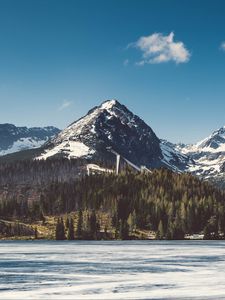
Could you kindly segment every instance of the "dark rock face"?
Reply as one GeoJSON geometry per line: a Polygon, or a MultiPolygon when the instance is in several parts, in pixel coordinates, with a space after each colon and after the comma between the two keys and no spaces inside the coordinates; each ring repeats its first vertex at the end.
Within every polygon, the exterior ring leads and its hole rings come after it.
{"type": "MultiPolygon", "coordinates": [[[[169,160],[165,160],[161,146],[161,140],[156,136],[154,132],[144,121],[127,109],[127,107],[121,104],[116,100],[107,100],[97,107],[95,107],[87,113],[87,115],[73,123],[60,133],[46,146],[45,153],[52,150],[53,156],[76,157],[76,155],[73,151],[73,142],[79,142],[85,145],[91,150],[83,155],[90,158],[106,160],[109,159],[115,159],[114,155],[110,153],[109,149],[113,150],[120,154],[121,156],[135,164],[139,167],[143,165],[150,168],[167,167],[174,169],[173,162],[177,167],[185,168],[184,156],[180,155],[167,145],[167,152],[172,150],[171,159],[171,166],[169,160]],[[54,149],[58,149],[56,152],[54,149]]],[[[83,157],[82,154],[78,156],[83,157]]]]}
{"type": "Polygon", "coordinates": [[[97,150],[97,155],[100,156],[106,154],[106,149],[110,148],[117,152],[127,159],[138,165],[144,165],[154,167],[159,166],[162,155],[160,147],[160,141],[150,127],[138,117],[130,112],[126,107],[116,102],[110,110],[104,109],[98,114],[92,124],[87,124],[86,128],[84,128],[83,134],[81,140],[89,146],[97,150]]]}

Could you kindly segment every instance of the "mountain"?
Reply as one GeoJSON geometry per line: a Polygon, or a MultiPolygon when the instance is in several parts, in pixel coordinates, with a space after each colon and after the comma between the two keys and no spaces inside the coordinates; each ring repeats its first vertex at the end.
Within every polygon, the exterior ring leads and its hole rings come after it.
{"type": "Polygon", "coordinates": [[[120,154],[122,158],[139,168],[142,166],[149,168],[156,168],[165,167],[178,173],[185,172],[189,172],[204,179],[225,183],[225,126],[214,132],[208,137],[194,145],[174,144],[167,141],[159,139],[149,125],[146,124],[143,120],[133,113],[125,106],[113,99],[114,100],[107,100],[92,109],[83,117],[72,123],[65,129],[61,131],[55,127],[35,128],[17,127],[10,124],[6,124],[0,125],[0,155],[4,155],[0,160],[1,161],[9,161],[27,158],[45,159],[50,158],[81,158],[85,161],[96,162],[96,161],[109,162],[115,162],[115,156],[112,152],[120,154]],[[6,155],[14,152],[14,154],[6,155]]]}
{"type": "Polygon", "coordinates": [[[161,149],[163,157],[163,161],[167,168],[168,168],[176,172],[187,172],[190,168],[194,166],[195,164],[194,160],[189,156],[184,153],[178,149],[176,145],[165,140],[161,139],[160,144],[161,149]]]}
{"type": "Polygon", "coordinates": [[[213,132],[210,136],[199,142],[193,145],[176,145],[175,149],[183,154],[187,155],[194,160],[195,164],[189,167],[189,171],[195,175],[208,179],[212,178],[216,179],[220,179],[224,178],[225,172],[225,126],[213,132]]]}
{"type": "Polygon", "coordinates": [[[60,132],[59,129],[51,126],[40,128],[42,127],[35,127],[31,128],[23,127],[18,127],[12,124],[0,124],[0,156],[9,154],[23,150],[37,148],[41,146],[51,138],[60,132]]]}
{"type": "Polygon", "coordinates": [[[185,154],[180,153],[175,149],[168,142],[160,140],[149,126],[144,121],[127,109],[127,107],[121,104],[116,100],[108,100],[90,110],[86,115],[73,123],[46,144],[43,153],[36,158],[41,159],[46,159],[52,157],[60,157],[75,158],[79,157],[93,159],[99,159],[104,160],[111,159],[115,160],[115,156],[111,152],[111,150],[115,151],[123,157],[139,167],[143,165],[149,168],[167,167],[173,170],[180,171],[185,170],[190,160],[185,154]]]}

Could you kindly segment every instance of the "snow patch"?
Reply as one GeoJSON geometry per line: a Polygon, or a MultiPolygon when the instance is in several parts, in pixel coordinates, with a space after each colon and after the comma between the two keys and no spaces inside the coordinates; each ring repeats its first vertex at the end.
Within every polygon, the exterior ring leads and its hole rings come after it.
{"type": "Polygon", "coordinates": [[[1,156],[17,152],[24,150],[37,148],[41,147],[44,143],[48,141],[48,138],[44,139],[46,140],[39,140],[34,138],[28,137],[26,138],[21,138],[13,143],[13,145],[9,148],[5,150],[1,150],[0,152],[0,156],[1,156]]]}
{"type": "Polygon", "coordinates": [[[100,109],[104,109],[108,110],[111,109],[115,104],[116,106],[116,100],[112,99],[112,100],[105,101],[101,106],[100,109]]]}
{"type": "Polygon", "coordinates": [[[75,158],[87,156],[93,154],[94,154],[95,150],[91,149],[83,143],[76,141],[65,141],[56,146],[52,149],[48,150],[43,154],[36,158],[39,159],[46,159],[53,156],[57,154],[65,154],[69,159],[71,158],[75,158]]]}
{"type": "Polygon", "coordinates": [[[161,140],[160,147],[162,152],[163,158],[162,162],[163,161],[170,169],[172,169],[177,172],[181,172],[179,168],[175,166],[174,162],[177,160],[179,160],[179,162],[184,164],[186,166],[189,164],[191,164],[189,157],[181,153],[174,147],[174,145],[164,140],[161,140]]]}

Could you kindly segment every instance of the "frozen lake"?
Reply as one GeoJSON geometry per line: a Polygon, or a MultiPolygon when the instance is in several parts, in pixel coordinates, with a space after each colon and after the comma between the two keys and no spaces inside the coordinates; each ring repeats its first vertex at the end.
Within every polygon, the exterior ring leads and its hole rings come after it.
{"type": "Polygon", "coordinates": [[[225,299],[225,241],[113,241],[93,242],[85,241],[79,242],[33,241],[0,241],[0,299],[136,299],[225,299]]]}

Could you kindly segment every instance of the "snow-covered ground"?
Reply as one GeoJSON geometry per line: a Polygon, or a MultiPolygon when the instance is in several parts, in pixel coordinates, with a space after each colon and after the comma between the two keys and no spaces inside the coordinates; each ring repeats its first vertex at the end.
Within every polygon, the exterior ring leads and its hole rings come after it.
{"type": "Polygon", "coordinates": [[[12,124],[0,124],[0,156],[6,155],[24,150],[38,148],[44,144],[50,139],[61,131],[57,128],[52,126],[42,127],[30,127],[32,128],[24,127],[18,127],[12,124]]]}
{"type": "Polygon", "coordinates": [[[12,146],[5,150],[0,150],[0,156],[9,154],[24,150],[28,149],[32,149],[41,147],[44,143],[48,141],[48,138],[47,138],[43,140],[35,138],[29,137],[25,138],[21,138],[16,141],[12,144],[12,146]]]}
{"type": "Polygon", "coordinates": [[[45,152],[36,158],[39,159],[46,159],[53,156],[57,154],[62,154],[62,153],[66,154],[69,159],[72,158],[76,158],[80,157],[87,156],[94,153],[95,151],[92,149],[91,149],[83,143],[76,141],[65,141],[58,145],[57,145],[53,148],[47,151],[43,151],[45,152]]]}
{"type": "Polygon", "coordinates": [[[93,242],[87,241],[63,242],[45,241],[9,242],[1,241],[0,246],[0,299],[135,299],[225,299],[225,279],[224,275],[225,263],[225,241],[115,241],[93,242]]]}

